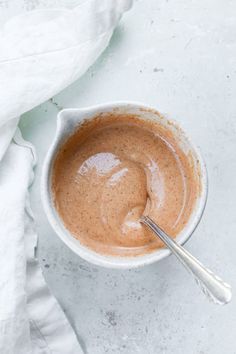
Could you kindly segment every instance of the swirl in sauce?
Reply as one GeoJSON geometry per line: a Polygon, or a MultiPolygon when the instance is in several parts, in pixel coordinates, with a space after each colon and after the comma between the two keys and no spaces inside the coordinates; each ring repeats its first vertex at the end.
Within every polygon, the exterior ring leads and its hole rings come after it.
{"type": "Polygon", "coordinates": [[[152,217],[168,234],[174,237],[184,228],[192,212],[199,188],[192,169],[191,161],[180,149],[171,133],[157,123],[146,121],[131,115],[105,115],[86,123],[71,137],[64,144],[58,153],[53,166],[52,184],[55,206],[65,226],[81,243],[99,253],[122,256],[138,255],[150,252],[162,246],[162,242],[158,239],[144,226],[139,221],[142,214],[145,213],[152,217]]]}

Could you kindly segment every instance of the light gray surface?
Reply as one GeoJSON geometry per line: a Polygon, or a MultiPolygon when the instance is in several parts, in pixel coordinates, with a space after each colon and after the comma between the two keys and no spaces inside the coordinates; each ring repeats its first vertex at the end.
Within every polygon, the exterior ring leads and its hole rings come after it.
{"type": "Polygon", "coordinates": [[[207,207],[202,222],[187,245],[188,249],[235,288],[236,284],[236,224],[235,220],[236,202],[236,47],[235,37],[236,29],[236,5],[234,1],[157,1],[135,1],[134,8],[123,19],[112,40],[110,47],[86,75],[50,101],[24,115],[21,125],[24,136],[36,145],[39,161],[32,193],[32,206],[35,214],[39,240],[38,256],[50,288],[57,297],[72,323],[88,354],[118,353],[129,354],[141,353],[146,354],[236,354],[236,300],[225,307],[218,307],[206,301],[188,275],[173,257],[142,269],[127,271],[108,270],[93,266],[80,259],[64,246],[51,229],[43,212],[39,192],[40,170],[42,162],[55,130],[56,114],[61,107],[79,107],[112,100],[137,100],[154,106],[177,120],[189,132],[196,144],[200,146],[208,167],[210,188],[207,207]]]}

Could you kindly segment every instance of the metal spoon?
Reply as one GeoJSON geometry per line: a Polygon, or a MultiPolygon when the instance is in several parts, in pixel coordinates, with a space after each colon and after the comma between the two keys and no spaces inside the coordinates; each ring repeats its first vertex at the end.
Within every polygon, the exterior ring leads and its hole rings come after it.
{"type": "Polygon", "coordinates": [[[183,247],[178,244],[159,227],[152,219],[147,216],[142,216],[141,221],[143,223],[149,227],[164,243],[180,261],[185,267],[194,277],[197,283],[200,287],[202,291],[206,296],[210,300],[217,304],[223,305],[231,301],[232,296],[231,287],[203,265],[187,251],[183,247]]]}

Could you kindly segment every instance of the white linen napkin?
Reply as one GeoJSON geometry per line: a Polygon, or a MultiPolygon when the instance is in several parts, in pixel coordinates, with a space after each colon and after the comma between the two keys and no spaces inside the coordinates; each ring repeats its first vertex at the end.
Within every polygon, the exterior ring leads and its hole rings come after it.
{"type": "Polygon", "coordinates": [[[82,75],[97,58],[108,44],[114,29],[123,13],[131,7],[132,0],[88,0],[73,9],[37,10],[11,19],[4,27],[0,34],[0,182],[0,354],[81,354],[82,350],[68,321],[56,300],[50,293],[45,283],[35,255],[35,249],[37,245],[37,236],[34,230],[33,217],[29,203],[29,187],[33,180],[33,168],[36,162],[34,147],[23,140],[17,125],[21,114],[50,98],[82,75]]]}

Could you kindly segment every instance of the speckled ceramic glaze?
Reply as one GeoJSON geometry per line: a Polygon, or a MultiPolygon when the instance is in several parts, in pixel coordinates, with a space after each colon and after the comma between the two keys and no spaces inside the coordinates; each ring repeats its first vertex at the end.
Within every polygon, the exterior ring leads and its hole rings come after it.
{"type": "Polygon", "coordinates": [[[58,150],[63,142],[86,120],[91,119],[101,113],[116,113],[137,115],[143,119],[156,120],[158,123],[171,130],[172,134],[178,138],[179,144],[182,150],[187,153],[191,153],[193,160],[193,165],[200,178],[201,189],[192,214],[187,224],[177,237],[176,240],[181,244],[187,241],[195,229],[201,218],[207,198],[207,178],[205,165],[199,152],[186,135],[177,124],[167,119],[161,115],[154,109],[137,103],[121,102],[116,102],[80,109],[65,109],[58,114],[58,121],[56,134],[45,159],[42,174],[41,192],[44,208],[49,221],[57,234],[74,252],[86,260],[95,264],[107,267],[116,268],[129,268],[141,266],[155,262],[169,255],[170,251],[164,248],[158,249],[151,253],[134,257],[122,257],[101,255],[82,245],[79,240],[75,239],[64,226],[54,207],[51,188],[51,172],[54,159],[58,150]]]}

